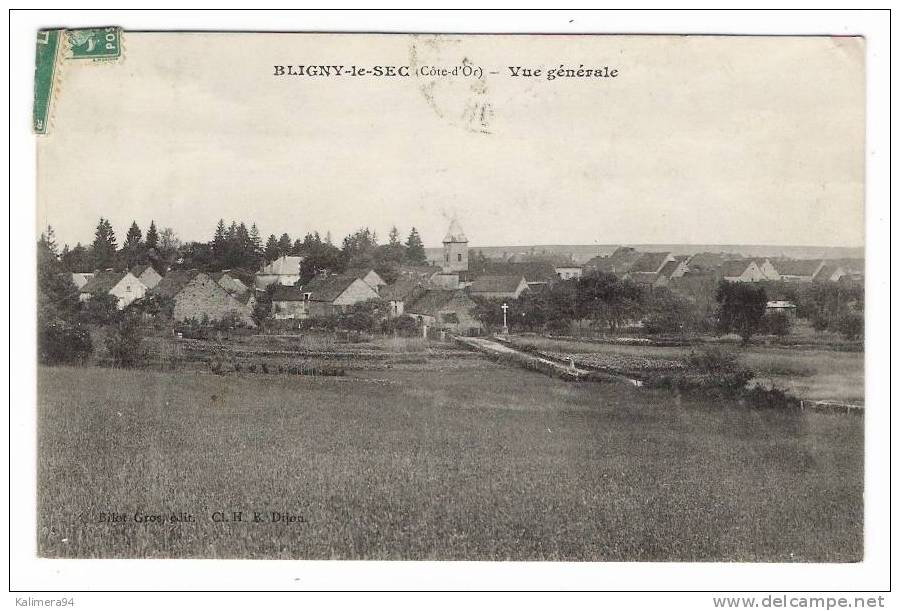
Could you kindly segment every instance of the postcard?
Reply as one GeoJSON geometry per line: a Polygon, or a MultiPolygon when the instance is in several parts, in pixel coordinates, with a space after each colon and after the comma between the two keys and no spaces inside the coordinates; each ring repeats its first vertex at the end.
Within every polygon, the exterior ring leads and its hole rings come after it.
{"type": "Polygon", "coordinates": [[[113,26],[37,33],[33,120],[37,152],[37,554],[43,558],[107,558],[852,563],[864,559],[865,41],[862,37],[807,36],[410,34],[132,31],[113,26]]]}

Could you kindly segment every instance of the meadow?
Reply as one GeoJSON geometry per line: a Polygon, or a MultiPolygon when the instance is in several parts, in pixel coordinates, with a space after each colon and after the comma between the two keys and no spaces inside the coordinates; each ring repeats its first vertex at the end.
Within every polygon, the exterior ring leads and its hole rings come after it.
{"type": "Polygon", "coordinates": [[[40,367],[38,371],[38,552],[43,557],[567,560],[859,561],[863,552],[863,418],[821,413],[751,409],[727,403],[698,402],[664,392],[609,384],[573,383],[479,359],[448,355],[437,364],[356,371],[333,377],[236,372],[124,370],[94,367],[40,367]]]}
{"type": "MultiPolygon", "coordinates": [[[[759,382],[780,388],[801,399],[836,401],[863,405],[865,394],[864,353],[860,351],[847,351],[830,349],[826,347],[795,347],[756,344],[745,347],[725,345],[735,353],[743,364],[755,371],[759,382]]],[[[693,348],[644,345],[631,345],[530,336],[513,336],[512,341],[515,346],[574,355],[600,355],[612,362],[644,361],[667,362],[679,361],[693,348]]]]}

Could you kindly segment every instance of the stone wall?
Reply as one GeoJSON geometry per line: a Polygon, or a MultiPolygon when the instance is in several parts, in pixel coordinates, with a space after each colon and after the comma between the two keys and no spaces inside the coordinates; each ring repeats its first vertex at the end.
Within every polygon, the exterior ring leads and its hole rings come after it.
{"type": "Polygon", "coordinates": [[[205,274],[199,273],[175,297],[174,317],[176,321],[181,321],[196,317],[198,321],[203,320],[204,315],[211,321],[220,320],[230,312],[235,312],[238,320],[247,326],[256,326],[252,318],[252,307],[248,307],[231,296],[211,278],[205,274]]]}

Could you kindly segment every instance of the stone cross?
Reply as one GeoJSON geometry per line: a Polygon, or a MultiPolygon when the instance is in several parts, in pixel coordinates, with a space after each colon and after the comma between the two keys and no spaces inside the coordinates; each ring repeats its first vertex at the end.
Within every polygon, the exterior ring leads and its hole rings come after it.
{"type": "Polygon", "coordinates": [[[508,328],[507,321],[507,311],[510,307],[505,303],[500,307],[503,311],[503,324],[504,332],[506,332],[508,328]]]}

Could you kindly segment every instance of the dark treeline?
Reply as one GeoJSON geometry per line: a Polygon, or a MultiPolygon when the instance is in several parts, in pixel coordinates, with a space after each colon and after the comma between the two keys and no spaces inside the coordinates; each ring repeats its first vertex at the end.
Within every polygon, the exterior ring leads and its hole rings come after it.
{"type": "Polygon", "coordinates": [[[518,299],[492,299],[476,298],[475,314],[489,330],[498,330],[503,324],[503,303],[507,305],[507,324],[512,331],[564,334],[583,331],[609,333],[628,331],[650,334],[737,334],[746,342],[755,334],[787,335],[792,325],[792,319],[780,312],[766,311],[769,299],[788,299],[797,305],[797,317],[808,319],[817,331],[830,330],[854,341],[863,334],[863,287],[833,283],[792,284],[788,283],[734,283],[722,281],[712,287],[712,295],[685,295],[663,287],[647,287],[608,273],[599,272],[576,279],[558,282],[543,290],[523,292],[518,299]]]}
{"type": "Polygon", "coordinates": [[[417,230],[413,227],[404,241],[396,227],[391,229],[386,243],[380,244],[376,233],[368,228],[362,228],[344,238],[340,246],[333,244],[329,234],[322,238],[318,232],[307,233],[303,238],[292,239],[288,233],[270,235],[264,244],[256,224],[233,221],[229,224],[220,218],[208,242],[195,241],[182,243],[171,228],[158,229],[152,220],[145,234],[136,222],[132,222],[120,246],[110,222],[102,217],[98,222],[93,242],[86,246],[79,243],[71,248],[67,245],[59,250],[52,227],[42,233],[39,244],[60,262],[61,271],[89,272],[101,269],[125,270],[139,264],[151,264],[163,275],[170,269],[199,269],[205,271],[218,271],[224,269],[242,269],[252,272],[283,256],[304,256],[301,274],[306,280],[323,271],[338,272],[357,267],[373,267],[389,280],[396,276],[396,267],[405,264],[420,265],[426,262],[425,249],[417,230]]]}

